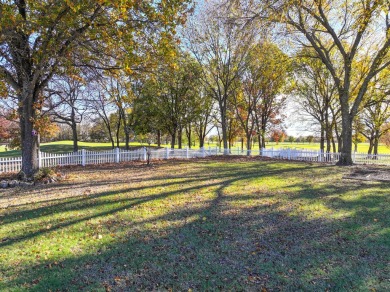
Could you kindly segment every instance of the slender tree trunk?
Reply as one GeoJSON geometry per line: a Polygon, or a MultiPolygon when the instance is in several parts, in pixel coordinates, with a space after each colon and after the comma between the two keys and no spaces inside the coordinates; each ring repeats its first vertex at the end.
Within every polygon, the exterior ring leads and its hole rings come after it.
{"type": "Polygon", "coordinates": [[[224,155],[229,155],[228,135],[226,119],[226,115],[224,111],[223,110],[223,114],[221,111],[221,118],[222,136],[224,152],[224,155]]]}
{"type": "Polygon", "coordinates": [[[264,127],[262,127],[261,132],[261,141],[262,145],[261,146],[262,148],[266,148],[265,139],[265,132],[266,132],[264,127]]]}
{"type": "Polygon", "coordinates": [[[115,147],[115,142],[113,137],[111,133],[110,136],[110,138],[112,146],[112,149],[116,148],[115,147]]]}
{"type": "Polygon", "coordinates": [[[333,134],[331,138],[332,142],[333,153],[336,153],[338,151],[336,147],[335,138],[334,140],[333,134]]]}
{"type": "Polygon", "coordinates": [[[379,135],[379,130],[376,130],[375,132],[375,136],[373,146],[374,146],[373,149],[374,158],[377,159],[378,159],[377,157],[378,153],[379,141],[380,136],[379,135]]]}
{"type": "Polygon", "coordinates": [[[368,155],[372,155],[373,148],[374,142],[374,138],[371,136],[369,140],[369,142],[368,155]]]}
{"type": "Polygon", "coordinates": [[[130,134],[128,131],[125,131],[125,146],[126,150],[129,150],[130,134]]]}
{"type": "Polygon", "coordinates": [[[325,150],[325,126],[323,120],[321,123],[320,141],[320,150],[323,154],[325,150]]]}
{"type": "Polygon", "coordinates": [[[161,147],[161,130],[157,130],[157,146],[160,147],[161,147]]]}
{"type": "Polygon", "coordinates": [[[178,129],[178,148],[181,149],[182,149],[182,126],[179,126],[178,129]]]}
{"type": "Polygon", "coordinates": [[[185,127],[185,130],[188,142],[188,148],[191,149],[191,136],[192,132],[191,128],[191,124],[187,127],[185,127]]]}
{"type": "Polygon", "coordinates": [[[247,134],[246,139],[247,139],[246,143],[247,151],[247,156],[250,156],[250,154],[252,147],[252,141],[251,136],[252,136],[251,134],[247,134]]]}
{"type": "Polygon", "coordinates": [[[72,130],[73,144],[73,152],[77,152],[78,150],[78,138],[77,129],[77,125],[74,121],[73,119],[72,123],[72,127],[71,125],[72,130]]]}
{"type": "MultiPolygon", "coordinates": [[[[244,139],[242,136],[241,141],[241,148],[243,152],[244,144],[244,139]]],[[[247,147],[247,149],[248,149],[248,148],[247,147]]]]}
{"type": "Polygon", "coordinates": [[[258,139],[259,149],[261,152],[262,148],[262,136],[260,132],[258,132],[258,139]]]}
{"type": "Polygon", "coordinates": [[[120,142],[119,139],[120,141],[119,137],[120,133],[121,119],[122,115],[118,115],[118,120],[116,130],[116,136],[117,148],[121,147],[120,146],[120,142]]]}
{"type": "Polygon", "coordinates": [[[174,148],[176,141],[176,127],[171,133],[171,149],[175,149],[174,148]]]}
{"type": "Polygon", "coordinates": [[[74,106],[72,106],[71,115],[71,128],[72,132],[73,148],[73,152],[77,152],[78,150],[78,142],[77,125],[75,119],[75,115],[76,115],[74,106]]]}
{"type": "MultiPolygon", "coordinates": [[[[202,134],[201,136],[200,134],[199,139],[199,147],[202,148],[204,147],[204,140],[205,140],[202,134]]],[[[221,142],[220,140],[219,146],[221,147],[221,142]]]]}
{"type": "Polygon", "coordinates": [[[332,128],[329,119],[329,105],[327,105],[327,108],[325,112],[325,127],[326,145],[326,152],[328,152],[328,154],[331,150],[331,142],[332,128]]]}
{"type": "Polygon", "coordinates": [[[326,152],[331,152],[332,133],[332,129],[328,121],[327,123],[325,132],[326,134],[326,152]]]}

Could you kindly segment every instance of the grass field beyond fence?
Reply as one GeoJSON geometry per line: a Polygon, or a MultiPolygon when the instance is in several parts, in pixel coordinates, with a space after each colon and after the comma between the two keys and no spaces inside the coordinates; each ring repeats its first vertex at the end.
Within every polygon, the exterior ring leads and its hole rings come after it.
{"type": "Polygon", "coordinates": [[[71,291],[118,291],[141,290],[205,291],[230,290],[275,291],[279,290],[304,291],[390,291],[390,183],[347,180],[341,178],[352,169],[339,167],[243,158],[220,158],[186,161],[161,161],[149,167],[142,163],[68,169],[69,178],[61,183],[22,189],[0,190],[0,291],[53,291],[67,289],[71,291]]]}
{"type": "MultiPolygon", "coordinates": [[[[55,141],[57,142],[43,143],[41,145],[41,151],[45,152],[61,154],[66,153],[73,152],[73,141],[55,141]]],[[[292,148],[314,150],[319,150],[319,143],[287,143],[289,142],[278,143],[270,142],[266,144],[267,148],[275,147],[276,148],[292,148]]],[[[78,144],[80,149],[84,148],[84,149],[92,151],[99,151],[108,150],[112,149],[111,143],[103,142],[79,142],[78,144]]],[[[11,150],[5,151],[5,146],[0,144],[0,157],[16,157],[21,156],[21,150],[11,150]]],[[[358,146],[358,152],[362,153],[367,153],[369,145],[368,143],[360,143],[358,146]]],[[[390,149],[384,145],[379,145],[379,154],[390,154],[390,149]]],[[[134,148],[148,146],[148,144],[144,143],[133,142],[129,145],[134,148]]],[[[235,143],[232,149],[234,153],[238,148],[241,149],[241,143],[235,143]]],[[[214,143],[207,143],[206,141],[205,146],[206,148],[210,147],[213,148],[218,145],[214,143]]],[[[120,147],[124,148],[126,143],[120,143],[120,147]]],[[[161,147],[170,147],[170,145],[163,144],[161,147]]],[[[198,149],[199,147],[197,144],[193,149],[198,149]]],[[[254,149],[258,149],[258,145],[254,145],[254,149]]],[[[156,144],[152,144],[153,148],[158,146],[156,144]]],[[[184,149],[187,145],[183,145],[184,149]]]]}

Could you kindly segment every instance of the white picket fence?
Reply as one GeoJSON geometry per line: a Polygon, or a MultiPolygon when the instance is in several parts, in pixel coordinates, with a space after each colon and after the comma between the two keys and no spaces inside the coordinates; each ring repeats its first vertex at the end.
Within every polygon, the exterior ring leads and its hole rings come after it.
{"type": "MultiPolygon", "coordinates": [[[[241,155],[254,156],[259,155],[276,159],[294,160],[303,161],[307,161],[327,163],[336,164],[339,160],[342,153],[323,152],[307,149],[303,149],[295,148],[297,149],[287,148],[266,148],[253,150],[247,151],[249,150],[243,149],[238,148],[234,150],[230,150],[229,154],[236,155],[241,155]]],[[[370,155],[366,153],[361,153],[353,152],[352,155],[353,162],[356,164],[367,164],[386,165],[390,165],[390,154],[370,155]]],[[[219,152],[222,154],[222,151],[219,152]]]]}
{"type": "MultiPolygon", "coordinates": [[[[39,152],[38,161],[39,167],[51,167],[73,165],[82,165],[112,163],[117,163],[129,161],[147,160],[148,152],[147,148],[141,148],[136,150],[128,151],[117,148],[107,151],[89,151],[84,149],[77,152],[62,154],[39,152]]],[[[172,158],[187,159],[199,157],[205,157],[218,154],[218,148],[200,149],[194,150],[186,148],[187,149],[177,149],[163,148],[165,149],[150,150],[150,159],[170,159],[172,158]]],[[[20,171],[22,164],[22,157],[16,157],[14,158],[0,158],[0,173],[5,172],[16,172],[20,171]]]]}
{"type": "MultiPolygon", "coordinates": [[[[128,151],[117,148],[109,151],[89,151],[84,149],[73,153],[59,154],[40,152],[38,162],[40,167],[49,167],[73,165],[82,165],[126,162],[127,161],[147,160],[148,152],[147,148],[141,148],[137,150],[128,151]]],[[[318,151],[303,149],[279,148],[273,148],[247,151],[238,148],[234,150],[229,150],[229,154],[236,155],[254,156],[259,155],[276,159],[306,161],[328,163],[334,164],[340,159],[340,153],[322,153],[318,151]]],[[[185,159],[200,157],[204,157],[223,154],[223,150],[209,147],[208,149],[204,148],[195,150],[189,149],[173,149],[167,148],[150,150],[150,159],[168,159],[172,158],[185,159]]],[[[390,155],[372,155],[370,156],[365,153],[353,153],[353,161],[357,164],[367,164],[390,165],[390,155]]],[[[5,172],[17,172],[21,169],[22,161],[21,157],[13,158],[0,158],[0,173],[5,172]]]]}

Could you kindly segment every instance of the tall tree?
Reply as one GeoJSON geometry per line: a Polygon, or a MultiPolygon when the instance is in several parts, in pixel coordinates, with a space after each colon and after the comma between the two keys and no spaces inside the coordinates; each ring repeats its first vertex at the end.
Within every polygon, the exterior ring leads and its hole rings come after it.
{"type": "MultiPolygon", "coordinates": [[[[59,0],[55,1],[19,0],[17,1],[2,1],[0,5],[0,78],[2,84],[6,83],[8,90],[14,91],[18,101],[18,110],[20,122],[22,146],[22,170],[30,177],[38,167],[37,155],[39,150],[37,130],[35,126],[39,115],[39,104],[43,103],[45,97],[42,93],[54,75],[62,68],[67,67],[73,58],[68,58],[72,54],[77,56],[75,65],[80,66],[90,65],[95,67],[104,68],[120,67],[123,62],[125,68],[131,68],[136,59],[133,52],[138,52],[137,46],[145,38],[151,44],[158,42],[163,45],[169,42],[174,31],[175,25],[184,20],[182,11],[186,9],[187,0],[165,1],[159,6],[153,1],[138,1],[126,0],[118,2],[113,0],[103,1],[94,1],[90,0],[76,1],[59,0]],[[123,57],[122,62],[113,62],[118,57],[123,57]]],[[[138,59],[146,59],[146,53],[138,59]]]]}
{"type": "Polygon", "coordinates": [[[266,40],[252,47],[250,53],[247,58],[247,67],[243,75],[244,85],[244,92],[252,102],[254,110],[254,119],[258,136],[259,144],[259,148],[265,148],[265,135],[269,127],[281,123],[281,113],[284,108],[287,99],[282,95],[289,78],[289,74],[291,71],[291,60],[274,44],[266,40]]]}
{"type": "Polygon", "coordinates": [[[361,132],[369,141],[368,155],[372,154],[377,155],[380,140],[383,135],[390,131],[390,105],[389,76],[388,77],[389,70],[385,70],[370,84],[369,92],[370,98],[365,105],[360,115],[362,122],[366,127],[361,132]]]}
{"type": "Polygon", "coordinates": [[[295,91],[297,94],[298,103],[301,109],[317,121],[320,126],[320,149],[323,153],[325,150],[325,140],[326,142],[326,152],[331,152],[332,132],[333,127],[331,106],[334,104],[336,89],[333,80],[328,71],[321,61],[315,59],[301,58],[296,71],[296,76],[295,91]]]}
{"type": "Polygon", "coordinates": [[[253,24],[249,25],[242,18],[236,17],[232,17],[237,4],[229,6],[222,6],[215,2],[211,1],[200,9],[188,26],[186,33],[187,44],[189,49],[198,61],[203,71],[202,80],[212,93],[219,110],[219,117],[223,141],[224,153],[229,154],[229,147],[228,143],[229,137],[228,110],[235,88],[234,88],[245,66],[245,59],[255,39],[257,32],[253,24]],[[222,15],[219,17],[214,17],[217,15],[222,15]]]}
{"type": "Polygon", "coordinates": [[[339,101],[341,106],[342,126],[342,149],[339,165],[352,165],[352,128],[353,120],[358,112],[371,80],[380,72],[390,65],[389,51],[390,47],[390,6],[388,1],[308,0],[286,0],[281,1],[267,2],[268,6],[269,16],[272,21],[284,24],[287,31],[300,46],[313,48],[311,57],[320,59],[324,64],[332,77],[336,86],[339,101]],[[360,71],[360,62],[364,62],[366,70],[360,71]]]}
{"type": "Polygon", "coordinates": [[[49,107],[49,113],[53,118],[55,123],[65,124],[70,127],[72,132],[73,148],[74,153],[78,151],[78,136],[77,125],[81,123],[85,112],[86,112],[86,106],[83,92],[85,92],[85,81],[81,78],[75,75],[61,77],[53,82],[51,82],[49,86],[51,90],[50,98],[48,99],[49,107]]]}

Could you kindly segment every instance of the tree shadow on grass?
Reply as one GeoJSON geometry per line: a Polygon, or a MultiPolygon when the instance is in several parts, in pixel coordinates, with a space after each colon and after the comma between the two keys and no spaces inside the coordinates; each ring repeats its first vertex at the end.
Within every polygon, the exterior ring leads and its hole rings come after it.
{"type": "MultiPolygon", "coordinates": [[[[152,182],[148,185],[116,189],[112,191],[108,190],[97,193],[85,194],[85,187],[91,187],[116,185],[117,183],[110,180],[101,179],[97,182],[93,181],[87,184],[83,183],[78,184],[71,182],[63,184],[40,186],[34,189],[26,189],[28,197],[35,192],[38,194],[53,191],[65,191],[70,190],[74,191],[77,195],[67,198],[57,198],[45,199],[39,202],[51,204],[48,206],[39,207],[31,206],[23,210],[15,209],[6,210],[6,218],[2,222],[3,224],[26,220],[70,210],[79,210],[94,207],[112,202],[112,196],[119,194],[132,192],[152,190],[156,188],[162,188],[175,187],[179,188],[179,192],[186,192],[209,186],[217,185],[221,183],[231,183],[239,181],[264,177],[271,178],[299,171],[307,171],[306,167],[292,167],[285,169],[281,169],[272,164],[267,166],[267,169],[263,169],[253,166],[245,169],[238,172],[236,168],[227,169],[223,171],[217,169],[211,173],[205,173],[202,169],[195,171],[191,171],[189,175],[169,174],[149,177],[144,179],[140,178],[130,179],[125,183],[152,182]],[[202,184],[187,188],[181,189],[182,185],[186,185],[201,181],[206,181],[202,184]],[[80,185],[82,188],[82,192],[77,194],[77,189],[80,185]],[[111,197],[105,201],[104,197],[111,197]]],[[[31,203],[20,203],[20,194],[16,193],[8,196],[3,196],[3,200],[10,201],[14,199],[14,203],[9,203],[7,207],[22,207],[31,203]]],[[[321,166],[309,167],[308,170],[313,171],[321,166]]],[[[128,200],[130,198],[124,197],[122,201],[128,200]]],[[[118,173],[124,169],[117,169],[118,173]]],[[[168,191],[165,195],[169,195],[168,191]]]]}
{"type": "MultiPolygon", "coordinates": [[[[130,199],[123,197],[123,206],[92,215],[111,226],[105,231],[117,234],[114,240],[69,256],[61,261],[48,260],[26,267],[17,278],[3,284],[3,288],[22,287],[33,291],[62,290],[108,290],[117,291],[138,290],[166,290],[171,288],[175,290],[259,290],[263,288],[270,290],[308,290],[312,291],[331,290],[366,290],[370,289],[385,290],[389,287],[386,268],[390,248],[385,243],[389,233],[382,232],[386,227],[374,219],[390,218],[388,205],[383,205],[383,197],[389,185],[380,184],[359,186],[351,184],[342,188],[337,188],[339,199],[333,200],[334,186],[327,184],[317,187],[305,182],[289,184],[294,191],[287,202],[278,200],[279,195],[272,192],[249,194],[242,192],[231,196],[231,187],[238,182],[245,182],[258,178],[260,174],[268,178],[279,175],[271,169],[267,171],[248,168],[231,176],[233,169],[214,174],[222,180],[183,188],[168,192],[160,191],[149,195],[130,199]],[[213,196],[200,204],[195,197],[188,197],[188,203],[163,214],[143,220],[128,222],[123,227],[115,223],[108,224],[107,215],[116,215],[116,223],[126,219],[126,210],[158,200],[165,200],[198,189],[209,189],[213,196]],[[349,216],[341,218],[315,218],[294,211],[303,203],[311,205],[312,201],[320,201],[335,212],[347,210],[349,216]],[[343,202],[339,201],[352,192],[363,188],[369,195],[343,202]],[[364,208],[370,211],[363,214],[364,208]]],[[[109,192],[95,195],[105,200],[98,202],[87,202],[85,208],[95,208],[112,203],[109,192]]],[[[89,219],[84,217],[57,226],[59,230],[89,219]]],[[[53,207],[56,212],[63,212],[64,204],[53,207]]],[[[31,233],[27,239],[53,231],[49,230],[38,234],[31,233]]],[[[70,205],[68,211],[79,207],[70,205]]],[[[15,218],[22,215],[14,213],[15,218]]]]}

